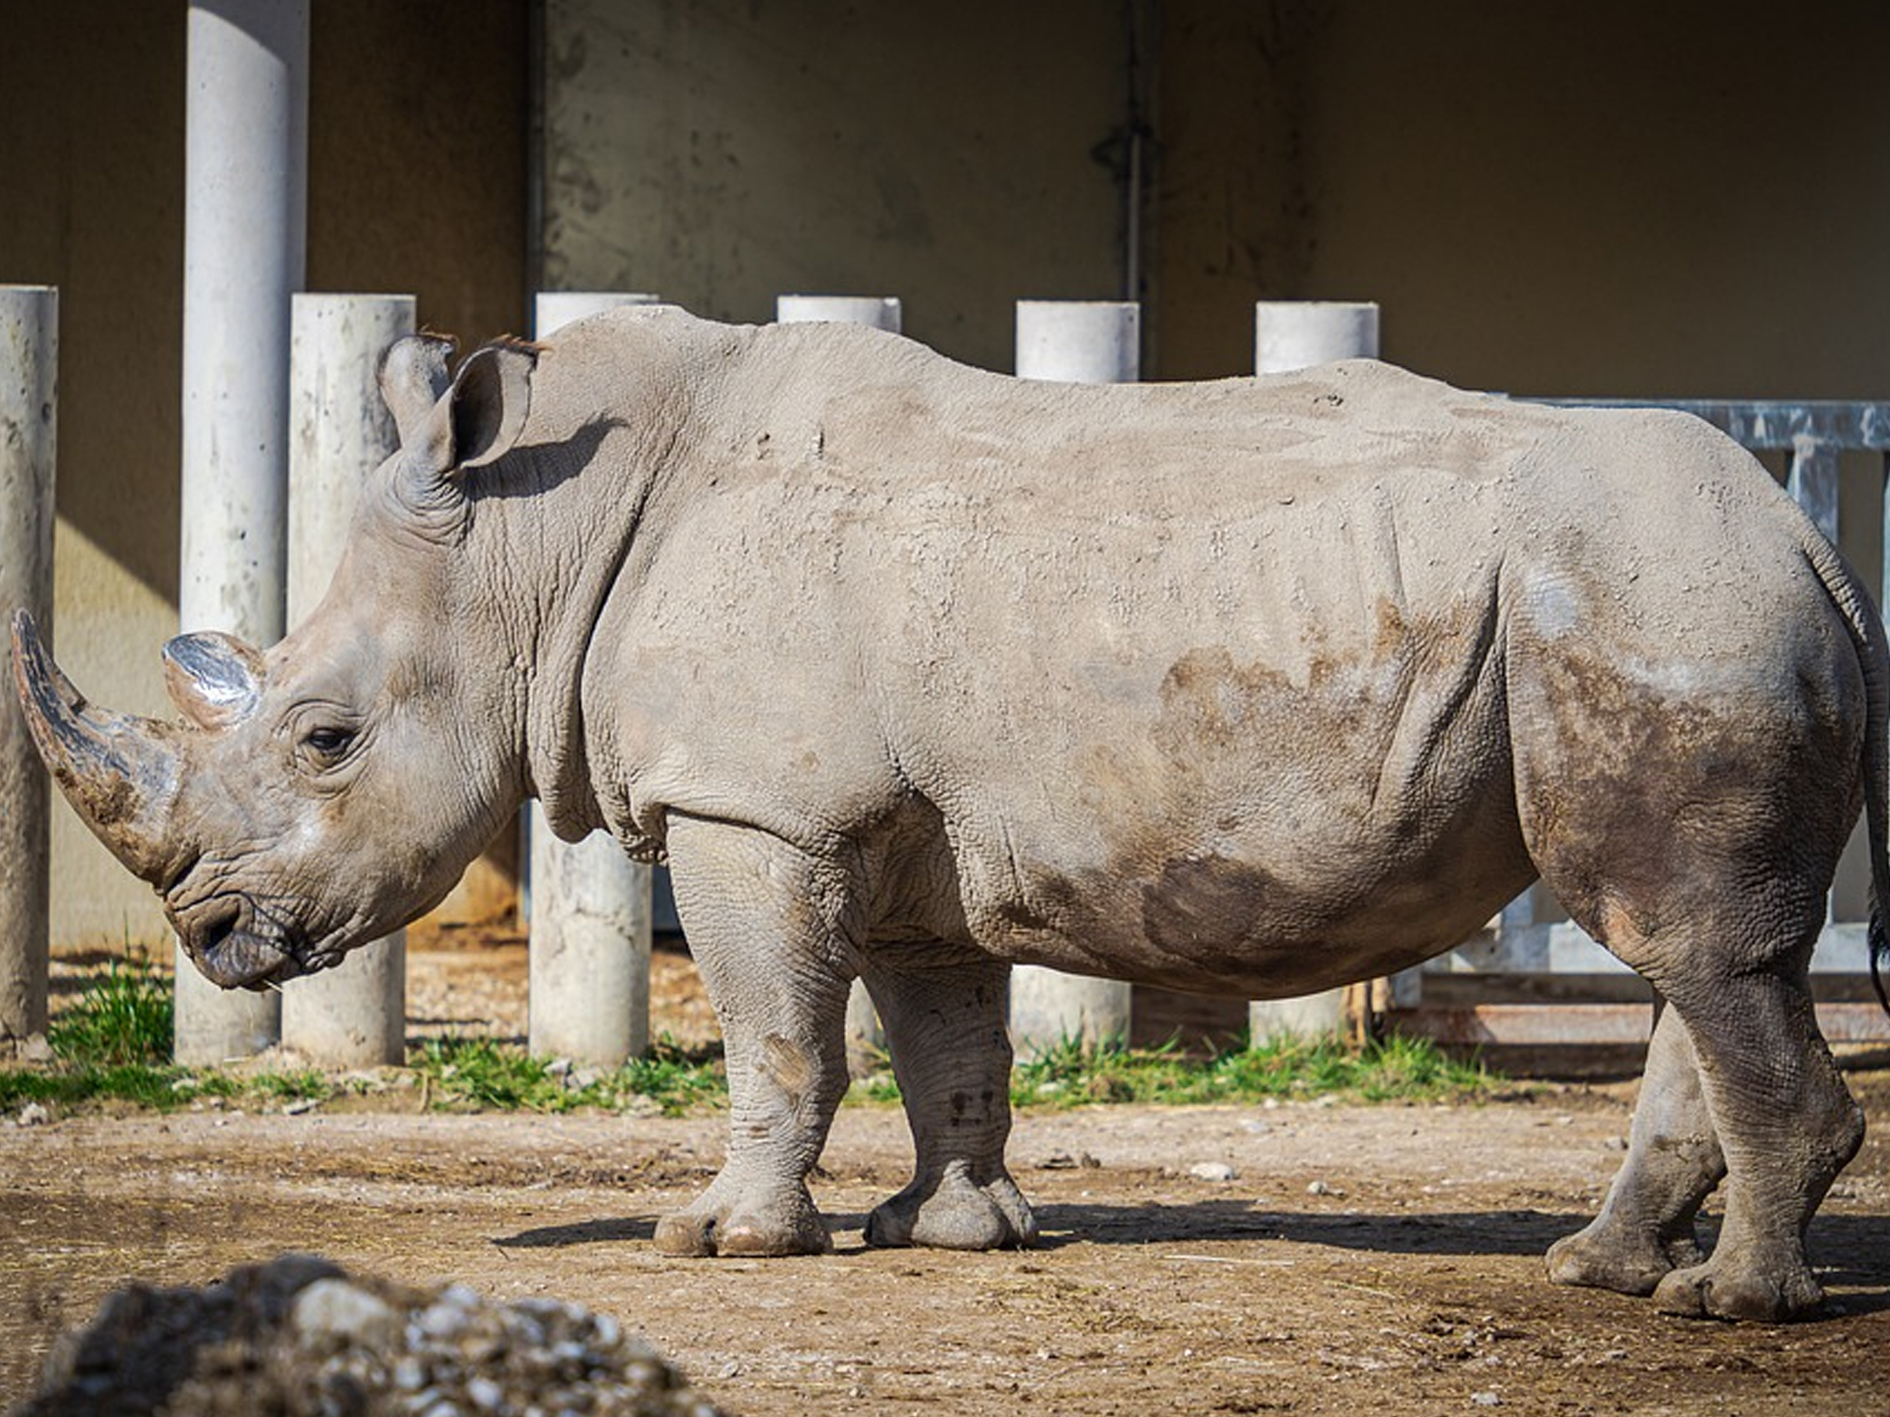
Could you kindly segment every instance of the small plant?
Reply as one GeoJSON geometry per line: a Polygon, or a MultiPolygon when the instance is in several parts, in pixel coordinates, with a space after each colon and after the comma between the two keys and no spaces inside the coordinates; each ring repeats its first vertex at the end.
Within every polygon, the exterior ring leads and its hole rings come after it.
{"type": "Polygon", "coordinates": [[[172,1055],[174,1019],[173,997],[168,976],[156,969],[140,951],[132,950],[122,959],[113,958],[101,974],[88,981],[80,997],[48,1026],[48,1041],[56,1057],[69,1065],[98,1067],[153,1066],[168,1064],[172,1055]]]}
{"type": "Polygon", "coordinates": [[[667,1115],[680,1115],[702,1105],[720,1101],[726,1094],[726,1080],[717,1057],[708,1053],[689,1053],[667,1038],[658,1040],[648,1057],[632,1060],[620,1068],[606,1072],[572,1068],[569,1063],[530,1057],[517,1047],[482,1038],[452,1037],[427,1040],[412,1052],[410,1063],[426,1081],[429,1101],[440,1106],[561,1113],[588,1106],[616,1111],[651,1106],[667,1115]]]}
{"type": "Polygon", "coordinates": [[[1396,1038],[1375,1042],[1355,1051],[1329,1038],[1273,1038],[1256,1047],[1238,1047],[1203,1059],[1187,1057],[1173,1044],[1152,1050],[1088,1045],[1070,1038],[1032,1058],[1021,1060],[1012,1073],[1013,1106],[1132,1102],[1163,1104],[1240,1103],[1274,1098],[1303,1099],[1332,1095],[1363,1101],[1422,1101],[1486,1095],[1498,1080],[1479,1063],[1458,1063],[1427,1040],[1396,1038]]]}

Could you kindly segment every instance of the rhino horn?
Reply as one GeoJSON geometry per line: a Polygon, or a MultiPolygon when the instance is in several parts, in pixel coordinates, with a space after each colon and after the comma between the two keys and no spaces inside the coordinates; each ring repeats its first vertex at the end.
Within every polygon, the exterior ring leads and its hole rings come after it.
{"type": "Polygon", "coordinates": [[[169,724],[112,712],[90,704],[58,668],[44,648],[30,615],[17,610],[12,619],[12,666],[15,689],[32,738],[48,770],[82,820],[130,871],[161,889],[167,884],[177,853],[167,831],[179,778],[178,730],[169,724]]]}

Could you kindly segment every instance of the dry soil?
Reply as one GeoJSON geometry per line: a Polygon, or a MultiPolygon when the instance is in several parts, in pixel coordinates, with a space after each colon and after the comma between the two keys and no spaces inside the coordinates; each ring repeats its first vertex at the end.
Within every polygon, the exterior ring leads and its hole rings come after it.
{"type": "MultiPolygon", "coordinates": [[[[683,1261],[654,1253],[653,1221],[707,1182],[723,1149],[721,1119],[419,1115],[413,1089],[390,1091],[368,1109],[249,1116],[215,1110],[0,1126],[0,1405],[25,1392],[51,1337],[125,1279],[201,1284],[237,1264],[299,1249],[415,1284],[457,1279],[497,1298],[552,1294],[607,1312],[647,1334],[715,1400],[735,1413],[904,1412],[922,1403],[947,1413],[1473,1413],[1890,1413],[1890,1145],[1874,1135],[1827,1202],[1810,1238],[1813,1258],[1836,1302],[1827,1318],[1778,1328],[1669,1320],[1635,1299],[1548,1285],[1539,1258],[1550,1242],[1586,1223],[1621,1157],[1631,1088],[1552,1088],[1506,1101],[1447,1107],[1112,1108],[1024,1115],[1012,1140],[1012,1164],[1044,1223],[1043,1243],[1031,1252],[986,1254],[866,1250],[859,1236],[866,1211],[904,1180],[911,1152],[897,1112],[854,1106],[842,1112],[814,1189],[836,1232],[832,1256],[774,1261],[683,1261]],[[1199,1162],[1232,1168],[1228,1181],[1189,1175],[1199,1162]]],[[[499,1033],[518,1023],[503,949],[417,962],[417,1030],[445,1027],[469,1007],[499,1033]],[[460,1003],[447,1002],[440,979],[461,979],[460,1003]]],[[[1879,1131],[1890,1121],[1890,1073],[1852,1076],[1879,1131]]],[[[660,966],[665,995],[690,995],[686,963],[660,966]]]]}

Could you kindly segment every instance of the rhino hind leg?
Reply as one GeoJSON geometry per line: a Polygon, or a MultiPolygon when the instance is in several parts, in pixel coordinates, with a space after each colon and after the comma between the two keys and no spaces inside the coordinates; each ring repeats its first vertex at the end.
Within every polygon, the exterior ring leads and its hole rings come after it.
{"type": "Polygon", "coordinates": [[[1802,965],[1794,977],[1781,972],[1721,978],[1691,997],[1669,996],[1684,1018],[1702,1059],[1701,1084],[1723,1148],[1727,1170],[1724,1223],[1711,1258],[1667,1274],[1654,1289],[1654,1304],[1664,1311],[1696,1317],[1780,1321],[1816,1310],[1824,1296],[1805,1259],[1804,1238],[1812,1216],[1841,1169],[1856,1154],[1864,1135],[1864,1120],[1819,1033],[1802,965]]]}
{"type": "Polygon", "coordinates": [[[731,824],[672,817],[669,842],[677,904],[724,1036],[729,1092],[729,1143],[723,1170],[700,1198],[657,1224],[656,1248],[676,1255],[767,1256],[820,1253],[831,1249],[831,1238],[806,1186],[848,1082],[842,1036],[849,977],[841,964],[845,887],[836,874],[773,836],[731,824]]]}
{"type": "Polygon", "coordinates": [[[1640,1296],[1650,1295],[1670,1272],[1698,1265],[1704,1261],[1693,1227],[1701,1204],[1725,1175],[1725,1162],[1705,1098],[1692,1042],[1677,1011],[1664,1007],[1656,1024],[1631,1129],[1628,1155],[1597,1218],[1586,1229],[1556,1242],[1547,1255],[1548,1276],[1556,1283],[1597,1287],[1640,1296]]]}
{"type": "Polygon", "coordinates": [[[933,968],[911,963],[913,951],[901,947],[897,963],[886,951],[867,960],[862,971],[886,1027],[891,1056],[916,1146],[914,1180],[871,1213],[865,1233],[867,1244],[884,1247],[921,1246],[982,1251],[1031,1243],[1037,1234],[1036,1218],[1005,1167],[1004,1152],[1010,1128],[1009,1077],[1012,1056],[1004,1015],[1009,965],[953,951],[933,968]]]}
{"type": "Polygon", "coordinates": [[[1760,893],[1709,854],[1686,868],[1685,884],[1654,906],[1622,904],[1585,927],[1615,927],[1603,941],[1654,983],[1667,1000],[1640,1106],[1630,1156],[1601,1219],[1550,1254],[1551,1277],[1638,1292],[1650,1276],[1654,1304],[1663,1311],[1692,1317],[1776,1322],[1806,1315],[1824,1298],[1805,1257],[1804,1237],[1812,1217],[1835,1177],[1862,1143],[1863,1119],[1817,1029],[1806,967],[1824,912],[1821,871],[1810,881],[1779,876],[1760,893]],[[1724,1220],[1711,1256],[1697,1261],[1688,1243],[1693,1208],[1724,1166],[1724,1220]],[[1652,933],[1624,927],[1635,916],[1673,921],[1652,933]]]}
{"type": "MultiPolygon", "coordinates": [[[[1553,595],[1520,604],[1509,630],[1506,676],[1520,823],[1532,861],[1576,922],[1655,986],[1678,1021],[1666,1019],[1641,1108],[1654,1108],[1607,1215],[1550,1260],[1557,1277],[1631,1280],[1636,1288],[1663,1263],[1677,1263],[1654,1282],[1653,1302],[1664,1311],[1703,1317],[1773,1321],[1808,1313],[1823,1298],[1805,1258],[1804,1232],[1831,1183],[1861,1143],[1862,1119],[1818,1031],[1806,971],[1826,915],[1826,893],[1862,799],[1867,690],[1821,592],[1816,605],[1791,602],[1793,590],[1780,586],[1775,617],[1740,620],[1747,658],[1674,656],[1650,671],[1635,642],[1606,647],[1540,622],[1539,606],[1557,604],[1553,595]],[[1706,1136],[1716,1137],[1724,1169],[1722,1226],[1711,1257],[1691,1264],[1681,1224],[1693,1188],[1716,1170],[1706,1136]],[[1657,1159],[1658,1142],[1677,1137],[1692,1154],[1657,1159]],[[1683,1066],[1688,1043],[1698,1070],[1683,1066]]],[[[1704,599],[1670,603],[1663,631],[1674,645],[1723,645],[1725,604],[1704,599]]]]}

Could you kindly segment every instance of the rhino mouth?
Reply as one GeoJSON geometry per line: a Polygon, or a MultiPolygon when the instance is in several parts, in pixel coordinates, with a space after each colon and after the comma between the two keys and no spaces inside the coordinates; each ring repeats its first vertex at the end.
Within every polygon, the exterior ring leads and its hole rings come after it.
{"type": "Polygon", "coordinates": [[[257,929],[254,914],[245,900],[224,900],[205,906],[178,923],[180,940],[203,976],[221,988],[259,991],[300,976],[307,970],[292,945],[257,929]]]}

